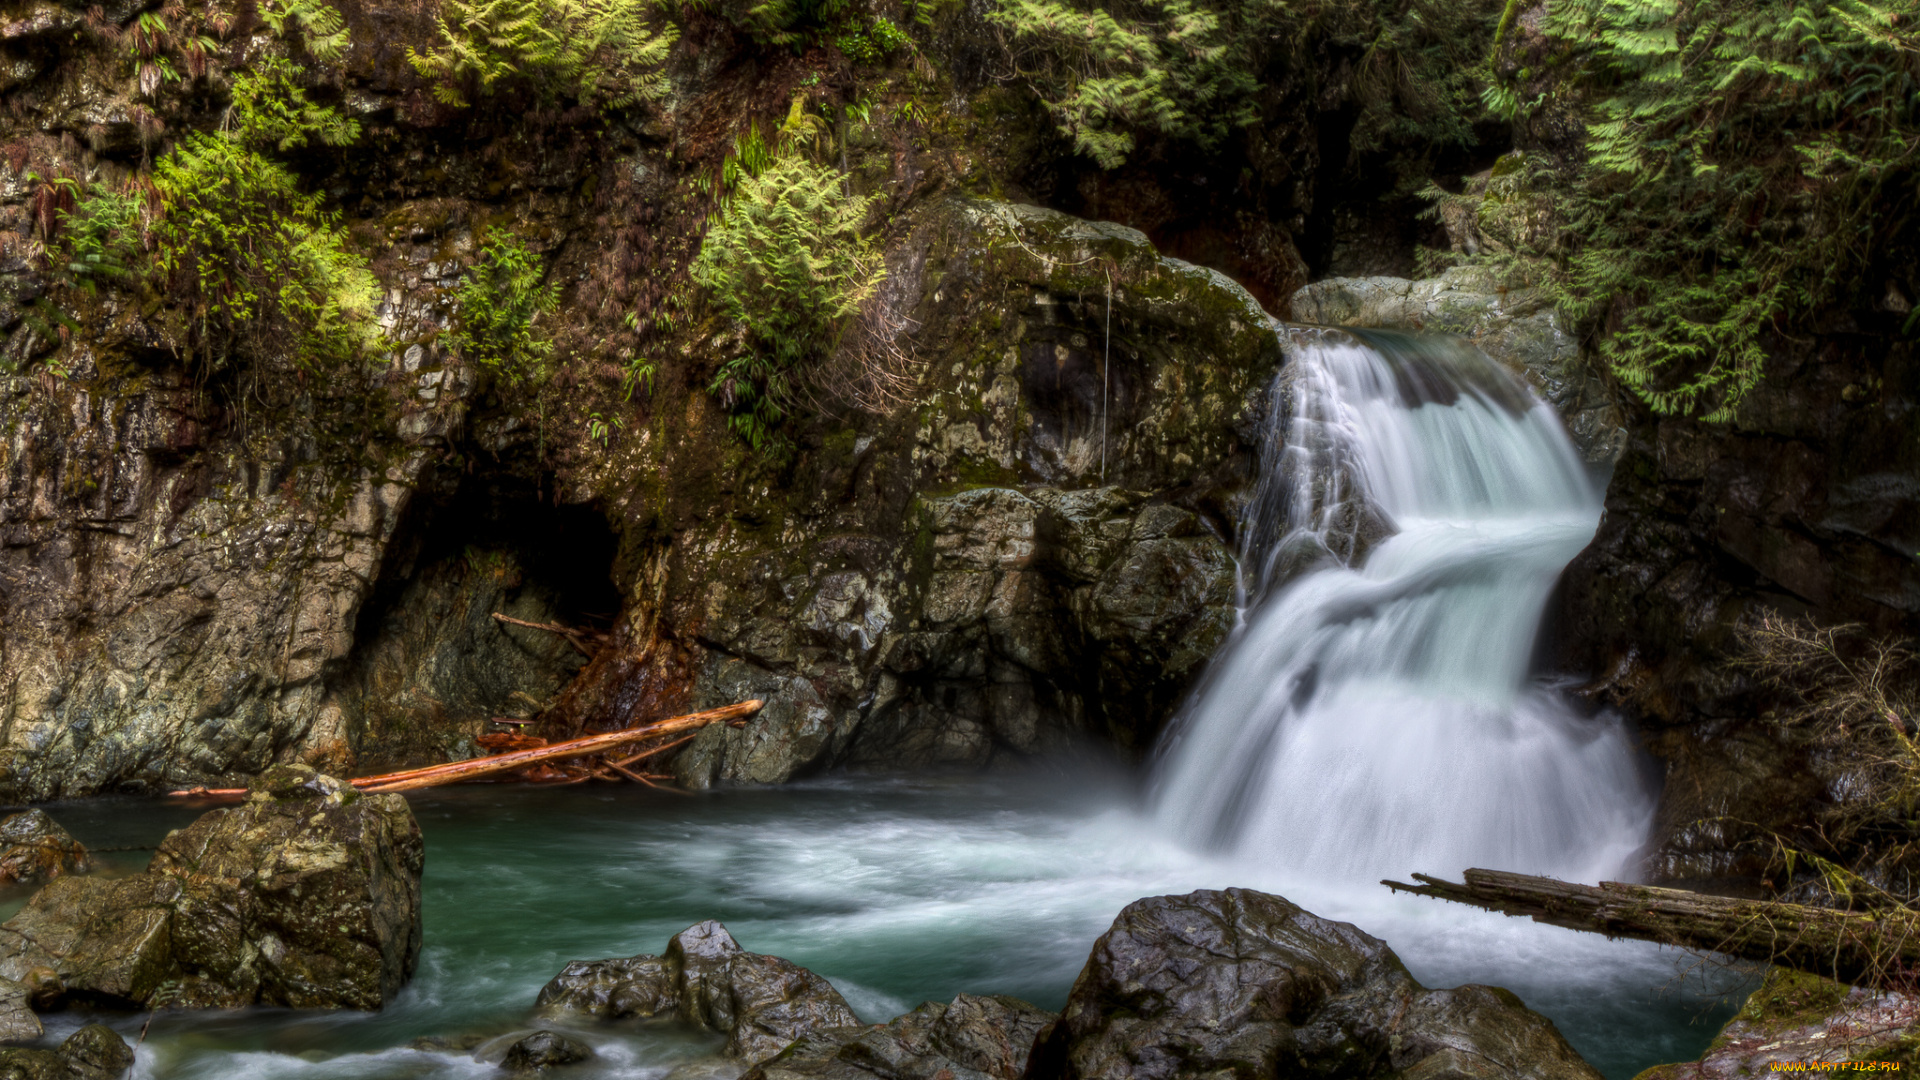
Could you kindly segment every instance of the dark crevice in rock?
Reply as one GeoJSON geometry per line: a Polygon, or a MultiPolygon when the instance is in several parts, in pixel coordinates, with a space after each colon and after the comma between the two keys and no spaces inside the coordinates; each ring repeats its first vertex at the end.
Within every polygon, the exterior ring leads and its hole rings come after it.
{"type": "Polygon", "coordinates": [[[524,621],[605,631],[624,606],[611,577],[617,540],[603,518],[587,506],[552,504],[533,484],[509,474],[466,476],[445,500],[418,499],[356,624],[355,647],[330,688],[330,717],[361,773],[470,756],[492,717],[529,718],[548,708],[588,659],[560,634],[500,623],[491,617],[497,612],[524,621]]]}

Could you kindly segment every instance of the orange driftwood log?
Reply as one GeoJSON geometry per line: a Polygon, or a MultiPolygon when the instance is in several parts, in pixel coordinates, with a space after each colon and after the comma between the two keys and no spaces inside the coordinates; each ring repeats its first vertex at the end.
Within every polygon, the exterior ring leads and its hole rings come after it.
{"type": "MultiPolygon", "coordinates": [[[[764,703],[757,699],[614,732],[594,735],[537,748],[363,778],[349,781],[356,789],[371,793],[397,792],[456,783],[518,770],[532,765],[596,754],[625,744],[752,716],[764,703]]],[[[248,788],[218,789],[193,788],[168,793],[175,796],[231,798],[244,796],[248,788]]]]}

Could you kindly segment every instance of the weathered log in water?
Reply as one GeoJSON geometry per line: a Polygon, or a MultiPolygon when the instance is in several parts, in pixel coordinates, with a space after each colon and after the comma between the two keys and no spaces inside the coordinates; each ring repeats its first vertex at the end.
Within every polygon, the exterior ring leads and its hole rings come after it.
{"type": "MultiPolygon", "coordinates": [[[[352,787],[367,793],[399,792],[474,780],[522,769],[535,765],[598,754],[633,742],[746,718],[759,711],[764,701],[753,699],[736,704],[680,716],[645,725],[502,754],[350,780],[352,787]]],[[[246,795],[247,788],[216,789],[196,788],[169,792],[178,797],[240,798],[246,795]]],[[[622,762],[627,765],[678,743],[653,749],[622,762]]]]}
{"type": "Polygon", "coordinates": [[[1486,869],[1468,869],[1461,884],[1415,873],[1416,885],[1383,880],[1390,889],[1463,903],[1562,927],[1719,953],[1745,960],[1769,962],[1852,984],[1879,985],[1902,973],[1920,969],[1920,915],[1900,909],[1854,912],[1774,901],[1743,900],[1674,889],[1610,882],[1591,886],[1548,878],[1486,869]]]}

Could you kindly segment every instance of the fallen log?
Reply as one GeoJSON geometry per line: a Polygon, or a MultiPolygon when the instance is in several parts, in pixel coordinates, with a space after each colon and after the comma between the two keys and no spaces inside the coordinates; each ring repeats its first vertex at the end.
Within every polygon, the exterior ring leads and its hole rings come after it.
{"type": "Polygon", "coordinates": [[[596,754],[616,746],[752,715],[762,707],[763,701],[755,700],[704,711],[620,731],[580,738],[543,747],[353,781],[354,786],[372,794],[418,789],[511,771],[533,764],[596,754]]]}
{"type": "Polygon", "coordinates": [[[1459,884],[1421,874],[1412,875],[1420,885],[1383,881],[1392,890],[1458,902],[1567,928],[1641,940],[1781,965],[1850,984],[1885,986],[1920,969],[1920,914],[1897,908],[1853,912],[1783,902],[1743,900],[1674,889],[1609,882],[1593,886],[1494,870],[1468,869],[1459,884]]]}
{"type": "MultiPolygon", "coordinates": [[[[622,745],[751,716],[763,706],[762,700],[754,700],[676,717],[641,726],[503,754],[350,780],[352,787],[367,793],[388,793],[445,785],[514,771],[534,765],[597,754],[622,745]]],[[[238,798],[246,795],[247,788],[218,789],[194,788],[170,792],[172,796],[189,797],[238,798]]]]}

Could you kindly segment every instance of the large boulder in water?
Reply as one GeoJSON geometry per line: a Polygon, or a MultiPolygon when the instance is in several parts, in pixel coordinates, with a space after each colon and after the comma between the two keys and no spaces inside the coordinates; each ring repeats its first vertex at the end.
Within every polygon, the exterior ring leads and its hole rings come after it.
{"type": "Polygon", "coordinates": [[[851,1009],[827,980],[782,958],[744,951],[719,922],[710,920],[691,927],[670,939],[664,955],[571,963],[540,991],[536,1005],[542,1008],[612,1019],[671,1015],[694,1026],[731,1035],[724,1053],[751,1062],[769,1058],[808,1032],[859,1024],[851,1009]]]}
{"type": "Polygon", "coordinates": [[[1189,1077],[1382,1077],[1394,1074],[1417,1080],[1600,1080],[1551,1024],[1504,990],[1479,985],[1432,991],[1419,985],[1385,944],[1350,925],[1322,919],[1277,896],[1232,889],[1144,899],[1128,906],[1096,944],[1059,1021],[1036,1048],[1029,1075],[1035,1079],[1166,1080],[1189,1077]]]}
{"type": "Polygon", "coordinates": [[[399,991],[414,970],[421,944],[420,879],[424,857],[419,828],[404,798],[396,795],[363,795],[302,765],[270,769],[243,806],[215,810],[164,839],[147,872],[123,879],[61,878],[48,885],[0,929],[0,977],[20,980],[36,968],[53,968],[71,998],[118,1006],[235,1007],[258,1004],[305,1008],[377,1009],[399,991]]]}
{"type": "Polygon", "coordinates": [[[84,873],[91,868],[87,850],[42,810],[36,808],[11,815],[0,821],[0,884],[35,884],[66,875],[84,873]]]}
{"type": "Polygon", "coordinates": [[[118,1034],[104,1025],[95,1023],[84,1026],[66,1039],[57,1050],[26,1048],[0,1050],[0,1075],[10,1080],[124,1080],[135,1061],[134,1052],[118,1034]]]}
{"type": "Polygon", "coordinates": [[[828,1029],[803,1036],[777,1056],[750,1069],[740,1080],[863,1080],[869,1076],[893,1080],[1018,1080],[1027,1073],[1030,1055],[1039,1034],[1059,1017],[1015,998],[961,994],[948,1004],[928,1002],[882,1026],[828,1029]]]}

